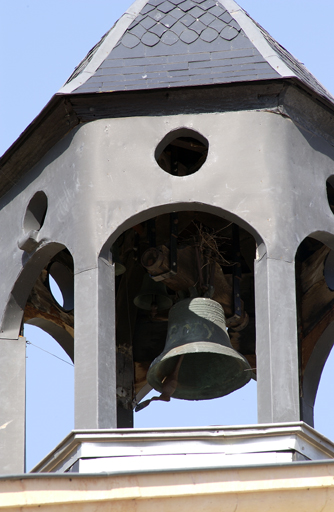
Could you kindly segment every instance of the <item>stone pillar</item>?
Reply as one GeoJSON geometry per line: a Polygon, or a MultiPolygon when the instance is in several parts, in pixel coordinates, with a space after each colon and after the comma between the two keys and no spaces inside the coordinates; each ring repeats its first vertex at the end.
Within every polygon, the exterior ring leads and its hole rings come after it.
{"type": "Polygon", "coordinates": [[[0,396],[0,474],[13,474],[24,473],[25,469],[25,378],[26,356],[26,339],[20,336],[18,339],[0,339],[0,387],[1,391],[0,396]]]}
{"type": "Polygon", "coordinates": [[[257,368],[258,408],[258,423],[292,422],[300,420],[299,403],[298,354],[296,296],[295,287],[295,263],[269,258],[265,255],[262,259],[255,261],[255,296],[256,318],[256,346],[257,368]]]}
{"type": "Polygon", "coordinates": [[[101,429],[116,428],[117,423],[115,338],[115,303],[114,266],[104,259],[98,259],[97,267],[88,269],[75,274],[75,354],[74,358],[75,368],[75,429],[101,429]]]}

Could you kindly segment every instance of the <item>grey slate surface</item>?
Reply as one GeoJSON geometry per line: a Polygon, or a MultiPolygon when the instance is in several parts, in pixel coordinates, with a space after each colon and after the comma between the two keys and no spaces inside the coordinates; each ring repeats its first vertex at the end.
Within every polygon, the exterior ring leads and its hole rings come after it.
{"type": "MultiPolygon", "coordinates": [[[[256,37],[250,40],[243,29],[224,6],[224,0],[149,0],[123,33],[108,55],[92,74],[82,80],[75,80],[90,61],[112,31],[112,28],[89,53],[77,68],[67,82],[66,92],[76,93],[87,93],[150,89],[177,86],[188,86],[231,83],[282,78],[282,74],[278,73],[258,50],[256,37]],[[69,89],[72,80],[73,88],[69,89]]],[[[286,77],[295,76],[328,100],[333,102],[333,98],[321,85],[306,68],[273,39],[269,34],[243,11],[255,26],[258,40],[265,39],[277,56],[291,71],[286,77]]]]}

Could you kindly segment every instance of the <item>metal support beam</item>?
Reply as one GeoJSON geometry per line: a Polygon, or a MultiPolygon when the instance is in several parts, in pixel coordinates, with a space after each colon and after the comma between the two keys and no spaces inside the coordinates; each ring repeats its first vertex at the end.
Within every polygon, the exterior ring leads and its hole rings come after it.
{"type": "Polygon", "coordinates": [[[117,428],[116,379],[115,334],[115,301],[114,278],[114,266],[106,260],[99,259],[97,267],[75,274],[75,355],[74,359],[75,367],[75,429],[90,429],[117,428]]]}
{"type": "Polygon", "coordinates": [[[23,473],[25,470],[25,377],[26,355],[26,339],[20,336],[19,339],[0,339],[0,387],[1,391],[0,396],[0,474],[12,474],[23,473]]]}
{"type": "Polygon", "coordinates": [[[255,293],[256,315],[256,346],[257,368],[258,406],[258,423],[291,422],[300,420],[299,403],[298,359],[297,326],[295,284],[295,264],[281,260],[269,259],[265,256],[261,260],[255,261],[255,293]]]}

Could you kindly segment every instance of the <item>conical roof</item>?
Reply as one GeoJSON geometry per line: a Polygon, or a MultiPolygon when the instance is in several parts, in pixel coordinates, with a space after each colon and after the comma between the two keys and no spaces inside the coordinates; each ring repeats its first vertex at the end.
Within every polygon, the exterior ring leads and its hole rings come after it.
{"type": "Polygon", "coordinates": [[[333,103],[334,99],[330,94],[301,63],[279,44],[233,0],[136,0],[133,4],[114,26],[88,54],[58,93],[71,94],[151,89],[181,86],[192,86],[268,80],[287,78],[296,78],[324,98],[333,103]]]}

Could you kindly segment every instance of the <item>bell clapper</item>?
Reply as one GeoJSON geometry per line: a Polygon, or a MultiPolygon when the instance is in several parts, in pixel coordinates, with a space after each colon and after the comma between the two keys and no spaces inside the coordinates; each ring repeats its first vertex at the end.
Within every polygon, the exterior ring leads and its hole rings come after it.
{"type": "Polygon", "coordinates": [[[178,382],[177,380],[179,372],[184,356],[184,354],[179,356],[174,372],[164,378],[163,383],[162,392],[160,396],[155,396],[138,404],[135,409],[136,413],[149,405],[153,401],[162,401],[169,402],[171,397],[175,391],[177,387],[178,382]]]}

